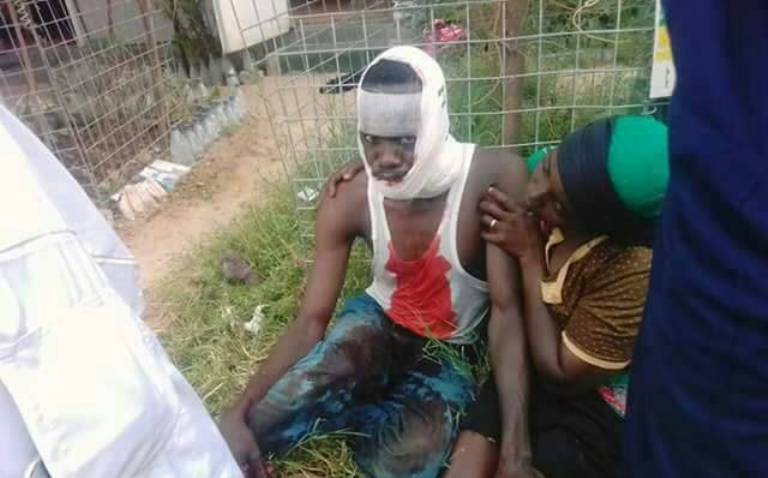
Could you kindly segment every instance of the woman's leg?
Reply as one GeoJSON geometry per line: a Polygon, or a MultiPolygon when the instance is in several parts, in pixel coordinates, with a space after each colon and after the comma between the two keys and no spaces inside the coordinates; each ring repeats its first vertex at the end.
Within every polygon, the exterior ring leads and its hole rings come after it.
{"type": "Polygon", "coordinates": [[[559,397],[539,388],[535,393],[531,411],[531,422],[533,465],[548,478],[613,478],[617,476],[621,455],[621,444],[623,421],[595,392],[576,397],[559,397]]]}
{"type": "Polygon", "coordinates": [[[378,382],[385,382],[391,357],[390,325],[379,306],[369,296],[363,296],[349,302],[324,340],[317,344],[307,356],[300,360],[273,385],[264,398],[249,410],[248,423],[263,451],[269,453],[282,454],[313,432],[325,433],[347,427],[357,394],[369,387],[376,387],[378,382]]]}
{"type": "MultiPolygon", "coordinates": [[[[539,387],[534,387],[529,406],[533,466],[548,478],[612,478],[616,476],[620,457],[622,420],[595,392],[579,397],[559,397],[539,387]]],[[[476,402],[472,404],[462,423],[462,433],[454,449],[449,472],[444,476],[452,478],[493,476],[498,460],[497,444],[500,437],[500,417],[494,380],[488,380],[484,385],[476,402]]]]}

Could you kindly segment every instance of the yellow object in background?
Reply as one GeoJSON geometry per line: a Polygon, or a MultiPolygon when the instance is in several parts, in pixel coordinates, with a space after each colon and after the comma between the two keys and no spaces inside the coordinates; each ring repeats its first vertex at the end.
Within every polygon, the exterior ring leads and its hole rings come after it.
{"type": "Polygon", "coordinates": [[[659,98],[670,97],[673,93],[676,77],[670,41],[663,10],[661,5],[660,0],[656,0],[656,13],[654,45],[650,95],[651,98],[659,98]]]}

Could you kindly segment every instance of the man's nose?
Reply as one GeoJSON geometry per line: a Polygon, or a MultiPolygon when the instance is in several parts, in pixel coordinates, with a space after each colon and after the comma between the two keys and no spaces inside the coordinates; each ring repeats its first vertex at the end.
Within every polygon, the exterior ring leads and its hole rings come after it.
{"type": "Polygon", "coordinates": [[[377,159],[381,166],[382,167],[387,168],[396,167],[400,165],[402,161],[402,152],[398,146],[391,144],[383,144],[379,150],[377,151],[378,155],[377,159]]]}

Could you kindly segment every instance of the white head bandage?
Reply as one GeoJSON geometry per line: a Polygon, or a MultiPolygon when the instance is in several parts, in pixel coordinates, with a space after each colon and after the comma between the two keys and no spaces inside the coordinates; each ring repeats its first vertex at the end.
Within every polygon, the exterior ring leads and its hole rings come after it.
{"type": "Polygon", "coordinates": [[[364,149],[358,134],[358,145],[370,182],[383,196],[393,199],[409,199],[435,197],[447,191],[460,175],[465,157],[462,145],[451,136],[447,105],[445,77],[438,63],[426,53],[414,47],[401,46],[386,50],[369,65],[361,79],[362,84],[371,66],[382,60],[396,61],[407,64],[416,72],[422,83],[422,92],[414,94],[390,94],[365,91],[362,87],[358,89],[358,131],[383,137],[416,136],[414,165],[402,180],[394,184],[375,179],[365,157],[364,149]],[[414,112],[413,103],[419,105],[418,116],[414,112]],[[373,131],[365,128],[372,128],[378,131],[373,131]]]}
{"type": "Polygon", "coordinates": [[[372,92],[360,89],[358,96],[358,131],[371,135],[387,138],[393,138],[409,136],[417,136],[419,130],[421,113],[420,104],[422,93],[413,93],[407,94],[372,92]]]}

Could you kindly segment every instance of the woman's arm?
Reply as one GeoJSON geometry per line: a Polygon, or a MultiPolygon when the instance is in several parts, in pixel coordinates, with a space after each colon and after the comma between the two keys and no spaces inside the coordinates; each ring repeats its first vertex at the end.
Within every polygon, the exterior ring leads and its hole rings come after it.
{"type": "Polygon", "coordinates": [[[541,294],[541,281],[544,275],[543,247],[541,250],[532,250],[527,254],[522,254],[519,258],[523,279],[524,315],[531,356],[537,372],[550,382],[560,385],[572,385],[578,383],[578,388],[591,387],[604,378],[608,372],[589,364],[575,356],[563,342],[560,328],[543,301],[541,294]]]}

